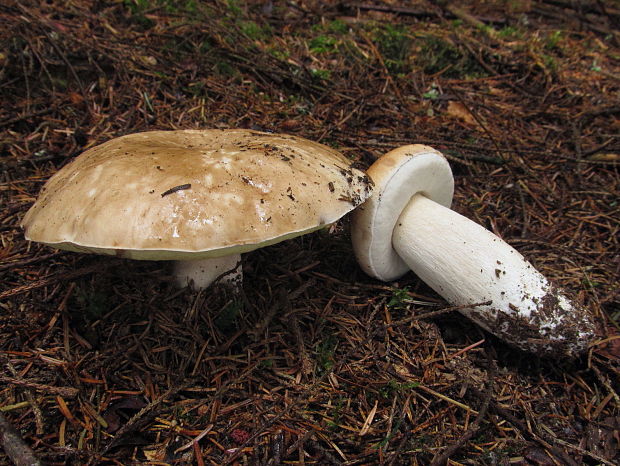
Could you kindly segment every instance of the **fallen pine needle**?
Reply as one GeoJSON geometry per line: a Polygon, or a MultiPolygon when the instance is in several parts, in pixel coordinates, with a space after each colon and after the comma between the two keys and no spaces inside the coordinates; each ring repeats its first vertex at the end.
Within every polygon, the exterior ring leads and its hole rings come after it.
{"type": "Polygon", "coordinates": [[[378,406],[378,402],[376,399],[373,407],[367,416],[363,425],[359,433],[360,436],[364,436],[369,431],[371,423],[373,421],[377,411],[378,406]]]}

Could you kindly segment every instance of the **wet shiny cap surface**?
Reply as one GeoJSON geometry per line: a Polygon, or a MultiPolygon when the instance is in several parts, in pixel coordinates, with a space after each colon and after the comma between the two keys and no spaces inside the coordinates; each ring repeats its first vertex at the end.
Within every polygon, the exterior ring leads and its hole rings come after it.
{"type": "Polygon", "coordinates": [[[43,188],[38,199],[24,217],[22,224],[27,239],[62,249],[115,255],[137,259],[184,259],[218,256],[255,249],[315,230],[334,222],[361,203],[370,195],[372,183],[364,173],[354,168],[346,157],[327,146],[294,136],[245,130],[188,130],[184,131],[156,131],[132,134],[114,139],[86,151],[54,175],[43,188]]]}

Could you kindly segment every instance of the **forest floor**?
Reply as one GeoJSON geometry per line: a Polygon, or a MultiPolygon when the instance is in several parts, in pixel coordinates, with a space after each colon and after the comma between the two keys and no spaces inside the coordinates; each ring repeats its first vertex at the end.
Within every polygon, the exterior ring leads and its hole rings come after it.
{"type": "Polygon", "coordinates": [[[439,2],[416,1],[380,2],[135,0],[3,1],[0,11],[0,433],[0,464],[34,454],[47,464],[367,464],[610,465],[620,463],[619,335],[620,87],[620,6],[617,2],[545,0],[439,2]],[[514,349],[467,320],[411,273],[390,284],[364,276],[353,256],[347,217],[331,228],[245,254],[243,291],[236,295],[216,287],[198,292],[174,289],[167,262],[146,262],[58,251],[25,240],[19,223],[47,179],[76,155],[111,138],[138,131],[192,128],[248,128],[294,134],[332,146],[364,168],[393,147],[416,142],[434,146],[449,158],[455,177],[454,209],[501,236],[595,316],[601,336],[579,360],[549,360],[514,349]]]}

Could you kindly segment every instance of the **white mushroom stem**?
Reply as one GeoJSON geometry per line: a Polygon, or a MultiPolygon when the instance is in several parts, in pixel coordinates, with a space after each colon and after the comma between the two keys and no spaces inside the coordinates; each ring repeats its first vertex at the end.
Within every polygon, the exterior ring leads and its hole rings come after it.
{"type": "Polygon", "coordinates": [[[503,308],[509,312],[518,310],[527,318],[548,291],[549,283],[522,255],[500,238],[467,218],[419,194],[410,201],[402,212],[393,231],[392,243],[399,256],[415,274],[448,301],[456,305],[464,305],[492,301],[492,305],[484,306],[490,309],[503,308]]]}
{"type": "Polygon", "coordinates": [[[534,348],[555,353],[569,333],[575,333],[572,345],[582,350],[583,344],[592,338],[592,326],[587,319],[587,312],[575,306],[563,295],[519,253],[499,237],[463,216],[418,193],[410,200],[398,219],[392,235],[392,245],[402,260],[426,283],[449,302],[455,305],[487,304],[473,307],[462,312],[487,330],[514,345],[530,351],[534,348]]]}
{"type": "Polygon", "coordinates": [[[239,254],[234,254],[226,256],[195,260],[175,261],[173,272],[177,285],[180,287],[190,286],[195,289],[199,289],[206,288],[214,282],[233,286],[237,286],[242,280],[243,274],[241,264],[241,258],[239,254]]]}

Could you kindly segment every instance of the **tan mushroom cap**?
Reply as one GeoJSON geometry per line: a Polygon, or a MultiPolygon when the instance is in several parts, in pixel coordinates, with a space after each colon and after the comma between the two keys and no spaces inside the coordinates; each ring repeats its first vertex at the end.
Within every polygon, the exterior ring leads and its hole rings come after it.
{"type": "Polygon", "coordinates": [[[156,131],[133,134],[114,139],[88,150],[58,172],[45,185],[38,199],[21,222],[27,239],[62,249],[114,255],[136,259],[173,260],[215,257],[248,251],[312,231],[334,222],[365,200],[370,194],[372,184],[364,173],[352,167],[350,161],[337,151],[318,143],[294,136],[245,130],[187,130],[183,131],[156,131]]]}

